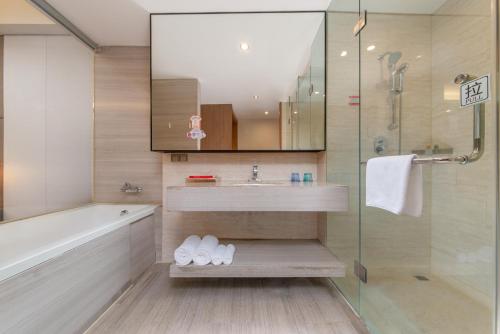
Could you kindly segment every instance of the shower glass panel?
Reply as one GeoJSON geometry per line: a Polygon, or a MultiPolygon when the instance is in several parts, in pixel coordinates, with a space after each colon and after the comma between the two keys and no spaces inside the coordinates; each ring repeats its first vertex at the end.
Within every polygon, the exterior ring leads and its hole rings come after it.
{"type": "Polygon", "coordinates": [[[424,1],[361,0],[358,7],[345,1],[332,1],[328,18],[328,58],[327,181],[348,185],[350,189],[350,212],[342,214],[328,214],[327,245],[348,267],[346,277],[332,280],[367,325],[371,333],[390,334],[494,334],[496,325],[497,209],[498,120],[496,107],[497,47],[496,35],[497,15],[497,0],[434,0],[424,1]],[[462,73],[476,77],[491,74],[492,98],[485,103],[485,133],[484,154],[478,161],[467,164],[423,164],[424,206],[422,216],[418,218],[397,215],[365,205],[366,160],[379,156],[415,154],[422,158],[457,156],[470,154],[473,148],[473,106],[460,108],[459,84],[454,79],[462,73]],[[367,25],[357,38],[352,32],[358,17],[364,10],[368,11],[367,25]],[[355,260],[367,271],[367,283],[361,282],[353,273],[355,260]],[[358,94],[361,98],[359,109],[356,105],[358,94]]]}
{"type": "Polygon", "coordinates": [[[311,63],[310,67],[311,77],[311,86],[310,113],[311,117],[310,136],[310,143],[312,148],[320,148],[324,146],[325,130],[324,116],[325,110],[325,100],[326,98],[325,91],[325,22],[323,20],[311,48],[311,63]]]}
{"type": "Polygon", "coordinates": [[[298,110],[297,108],[298,113],[296,118],[297,138],[297,148],[300,149],[304,147],[310,147],[311,117],[311,69],[310,65],[306,67],[306,71],[298,78],[298,110]]]}
{"type": "MultiPolygon", "coordinates": [[[[361,164],[361,186],[360,226],[361,262],[368,272],[368,283],[360,285],[360,313],[373,333],[493,334],[495,284],[496,144],[496,123],[493,103],[486,102],[486,132],[485,155],[478,161],[467,165],[451,164],[424,165],[424,209],[421,218],[394,215],[386,211],[365,206],[365,179],[366,165],[361,164]]],[[[472,107],[460,108],[459,86],[453,82],[457,75],[466,73],[477,76],[495,73],[493,30],[494,23],[490,0],[458,1],[427,1],[424,6],[420,0],[407,1],[398,8],[393,8],[394,1],[361,1],[361,9],[369,12],[368,24],[361,34],[360,53],[362,105],[360,111],[361,162],[379,156],[416,153],[420,157],[469,154],[472,149],[473,114],[472,107]],[[376,152],[376,141],[381,138],[384,142],[384,150],[376,152]]]]}
{"type": "Polygon", "coordinates": [[[333,6],[327,16],[328,27],[327,60],[328,91],[327,106],[327,151],[326,155],[327,171],[327,181],[331,183],[349,185],[349,211],[345,213],[327,213],[327,246],[346,266],[346,276],[342,278],[335,278],[334,282],[355,310],[359,310],[359,280],[354,274],[354,263],[359,260],[359,109],[359,43],[358,38],[353,36],[353,28],[358,18],[358,7],[351,2],[349,8],[338,8],[333,6]]]}

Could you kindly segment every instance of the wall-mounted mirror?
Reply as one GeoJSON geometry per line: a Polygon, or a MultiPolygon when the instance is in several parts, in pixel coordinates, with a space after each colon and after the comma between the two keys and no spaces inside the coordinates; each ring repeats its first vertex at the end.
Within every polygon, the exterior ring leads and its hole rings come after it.
{"type": "Polygon", "coordinates": [[[319,12],[274,13],[181,14],[155,14],[151,16],[151,58],[152,63],[151,80],[152,92],[151,97],[152,151],[320,151],[325,149],[325,13],[319,12]]]}

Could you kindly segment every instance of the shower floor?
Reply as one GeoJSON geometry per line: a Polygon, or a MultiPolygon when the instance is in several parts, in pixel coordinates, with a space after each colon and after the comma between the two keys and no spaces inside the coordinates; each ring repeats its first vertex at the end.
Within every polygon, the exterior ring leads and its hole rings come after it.
{"type": "Polygon", "coordinates": [[[384,277],[370,276],[367,285],[363,284],[361,288],[361,313],[372,333],[389,334],[488,334],[492,334],[492,311],[486,306],[466,295],[456,288],[434,276],[430,275],[426,276],[429,280],[419,280],[410,275],[398,274],[384,277]]]}
{"type": "Polygon", "coordinates": [[[341,304],[340,298],[322,279],[292,278],[212,278],[208,279],[192,278],[169,278],[168,264],[156,264],[148,271],[124,294],[87,330],[86,334],[109,333],[125,334],[130,333],[162,333],[191,333],[195,334],[210,333],[225,334],[223,333],[288,334],[299,333],[358,334],[351,320],[354,315],[341,304]]]}

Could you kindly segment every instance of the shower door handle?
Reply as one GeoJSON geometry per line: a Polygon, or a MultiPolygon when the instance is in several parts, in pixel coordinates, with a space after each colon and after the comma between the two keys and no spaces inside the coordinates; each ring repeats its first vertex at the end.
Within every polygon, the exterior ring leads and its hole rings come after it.
{"type": "MultiPolygon", "coordinates": [[[[418,164],[435,163],[458,163],[463,165],[477,161],[481,158],[484,152],[485,138],[485,103],[481,102],[473,106],[473,148],[471,154],[449,157],[416,158],[412,162],[418,164]]],[[[464,84],[475,79],[473,76],[466,74],[459,74],[454,81],[457,84],[464,84]]]]}
{"type": "MultiPolygon", "coordinates": [[[[462,156],[463,160],[462,164],[465,164],[477,161],[481,158],[484,152],[485,132],[485,103],[484,102],[473,105],[473,148],[472,152],[468,155],[462,156]]],[[[468,74],[460,74],[454,80],[456,84],[464,84],[477,78],[468,74]]]]}
{"type": "Polygon", "coordinates": [[[481,103],[474,106],[473,125],[473,149],[471,153],[467,155],[463,155],[448,157],[415,158],[411,163],[418,164],[443,164],[456,163],[464,165],[470,163],[474,162],[480,159],[484,152],[484,141],[485,111],[485,103],[481,103]]]}
{"type": "Polygon", "coordinates": [[[474,105],[473,126],[474,126],[473,131],[473,149],[472,153],[467,156],[467,162],[474,162],[480,159],[484,152],[485,130],[485,103],[482,103],[474,105]]]}

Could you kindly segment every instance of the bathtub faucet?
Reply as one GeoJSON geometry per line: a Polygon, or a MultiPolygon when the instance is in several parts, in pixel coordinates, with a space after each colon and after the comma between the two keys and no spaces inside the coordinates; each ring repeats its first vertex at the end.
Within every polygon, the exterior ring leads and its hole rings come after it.
{"type": "Polygon", "coordinates": [[[132,186],[129,182],[125,182],[123,186],[121,188],[121,192],[130,193],[141,193],[143,190],[143,188],[138,186],[132,186]]]}

